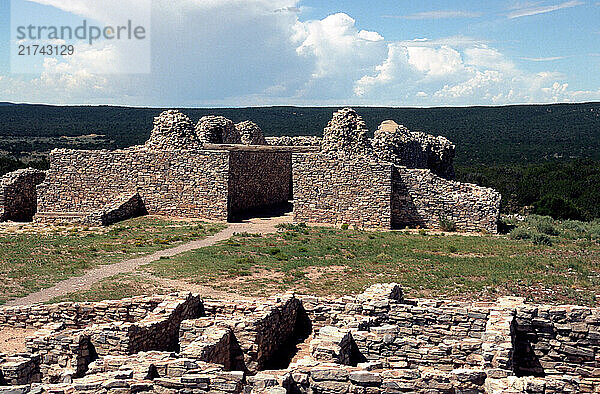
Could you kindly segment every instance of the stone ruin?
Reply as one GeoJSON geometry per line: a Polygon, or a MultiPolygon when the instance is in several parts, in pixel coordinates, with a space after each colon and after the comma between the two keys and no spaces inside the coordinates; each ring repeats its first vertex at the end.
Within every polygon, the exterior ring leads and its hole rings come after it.
{"type": "Polygon", "coordinates": [[[159,150],[167,150],[188,149],[198,146],[200,141],[194,129],[193,123],[187,116],[176,110],[169,110],[162,113],[153,120],[153,128],[151,132],[150,137],[146,143],[147,148],[159,150]]]}
{"type": "Polygon", "coordinates": [[[408,130],[392,121],[383,122],[371,140],[365,123],[353,109],[345,108],[334,113],[321,137],[265,137],[257,125],[249,121],[236,124],[222,116],[204,116],[194,127],[192,121],[179,111],[169,110],[157,116],[147,144],[114,151],[54,149],[50,154],[50,169],[41,185],[31,181],[29,188],[37,189],[37,193],[23,193],[32,205],[37,205],[36,222],[77,222],[89,225],[105,225],[137,215],[150,214],[230,221],[258,210],[285,204],[292,199],[295,221],[341,226],[345,224],[368,229],[392,229],[408,227],[435,228],[450,222],[460,231],[483,231],[496,234],[501,196],[494,190],[453,181],[454,145],[446,139],[408,130]]]}
{"type": "Polygon", "coordinates": [[[237,144],[241,143],[240,133],[232,121],[222,116],[205,116],[200,119],[197,124],[195,130],[201,142],[205,144],[237,144]]]}
{"type": "Polygon", "coordinates": [[[0,355],[0,393],[282,393],[474,393],[593,393],[600,389],[600,309],[587,307],[531,305],[518,298],[503,298],[494,303],[478,302],[469,303],[430,299],[406,299],[397,284],[377,284],[358,295],[333,299],[288,294],[262,301],[232,301],[202,300],[197,295],[185,293],[89,303],[68,303],[0,308],[0,327],[19,327],[38,330],[26,340],[22,353],[0,355]]]}
{"type": "Polygon", "coordinates": [[[246,121],[235,124],[235,127],[238,132],[240,136],[240,143],[246,145],[267,145],[265,138],[262,131],[259,126],[255,123],[251,121],[246,121]]]}
{"type": "Polygon", "coordinates": [[[420,132],[413,132],[393,121],[389,120],[383,122],[375,133],[372,142],[374,152],[380,160],[390,162],[399,167],[430,169],[434,174],[450,180],[455,178],[453,163],[455,152],[455,147],[449,140],[440,136],[436,137],[420,132]]]}
{"type": "Polygon", "coordinates": [[[36,186],[44,180],[46,172],[30,168],[28,169],[21,169],[7,174],[0,178],[0,222],[5,221],[31,221],[37,210],[37,199],[36,186]]]}
{"type": "Polygon", "coordinates": [[[360,156],[369,157],[373,154],[372,147],[368,138],[368,130],[364,121],[352,108],[345,108],[334,113],[333,117],[324,130],[321,146],[321,151],[325,153],[330,153],[349,158],[360,156]]]}

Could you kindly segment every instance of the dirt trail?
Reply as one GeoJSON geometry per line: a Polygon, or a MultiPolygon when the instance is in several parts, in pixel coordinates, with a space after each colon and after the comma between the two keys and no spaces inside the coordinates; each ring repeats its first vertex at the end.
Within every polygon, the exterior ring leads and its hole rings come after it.
{"type": "Polygon", "coordinates": [[[263,234],[277,232],[276,225],[282,223],[289,223],[293,220],[290,214],[282,216],[250,219],[239,223],[228,223],[228,227],[218,233],[203,239],[186,243],[173,248],[162,250],[149,255],[95,268],[87,272],[83,276],[71,278],[57,283],[53,286],[14,300],[7,302],[5,306],[26,305],[46,302],[56,297],[65,295],[76,291],[87,290],[95,283],[101,280],[118,274],[131,272],[142,266],[158,260],[162,257],[171,257],[185,252],[210,246],[229,238],[235,233],[243,232],[263,234]]]}

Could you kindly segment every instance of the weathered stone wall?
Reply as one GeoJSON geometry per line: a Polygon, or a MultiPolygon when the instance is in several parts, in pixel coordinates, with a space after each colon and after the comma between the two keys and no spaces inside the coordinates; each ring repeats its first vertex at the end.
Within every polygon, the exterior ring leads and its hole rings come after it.
{"type": "Polygon", "coordinates": [[[454,179],[455,175],[453,164],[455,153],[455,145],[445,138],[440,136],[435,136],[420,132],[414,132],[393,121],[389,120],[383,122],[375,132],[374,137],[371,141],[375,155],[382,161],[390,162],[399,167],[403,166],[410,168],[430,169],[435,174],[447,179],[454,179]]]}
{"type": "Polygon", "coordinates": [[[268,145],[277,146],[295,146],[316,147],[320,148],[322,141],[322,137],[316,136],[293,136],[295,137],[287,136],[282,136],[278,137],[267,137],[265,138],[268,145]]]}
{"type": "MultiPolygon", "coordinates": [[[[0,387],[0,393],[41,392],[64,393],[115,393],[130,392],[187,393],[208,391],[238,393],[367,393],[408,392],[431,393],[591,393],[600,390],[598,358],[600,314],[599,308],[528,305],[521,298],[505,297],[494,303],[476,303],[404,298],[397,284],[379,284],[358,295],[331,299],[306,296],[299,298],[289,296],[263,301],[209,301],[202,312],[198,297],[189,293],[162,297],[163,301],[140,321],[92,325],[83,329],[66,327],[73,319],[69,314],[46,326],[27,341],[28,352],[12,356],[0,355],[0,387]],[[304,343],[292,363],[271,369],[271,361],[289,360],[290,354],[283,352],[289,344],[306,337],[298,337],[298,319],[303,311],[313,324],[313,334],[308,353],[304,343]],[[145,351],[156,346],[171,351],[145,351]],[[172,348],[177,338],[181,349],[172,348]],[[138,337],[137,329],[146,333],[138,337]],[[30,384],[41,379],[43,384],[30,384]]],[[[31,310],[40,315],[54,314],[53,306],[45,305],[31,310]]],[[[12,308],[0,308],[4,314],[22,312],[12,308]]],[[[100,306],[87,304],[89,309],[102,310],[100,306]]],[[[131,300],[115,301],[128,305],[131,300]]]]}
{"type": "Polygon", "coordinates": [[[340,160],[336,157],[324,154],[294,154],[292,160],[294,200],[294,217],[296,221],[340,225],[344,223],[362,228],[403,228],[407,226],[418,226],[428,228],[440,228],[440,219],[453,221],[459,231],[485,231],[496,234],[499,214],[500,194],[491,189],[450,181],[435,175],[429,170],[399,168],[384,162],[373,162],[362,159],[348,160],[340,160]]]}
{"type": "Polygon", "coordinates": [[[260,208],[287,202],[291,197],[291,152],[261,151],[248,151],[241,150],[229,152],[228,212],[231,218],[244,211],[260,208]]]}
{"type": "Polygon", "coordinates": [[[46,175],[44,171],[29,168],[27,169],[21,169],[4,175],[0,180],[0,221],[31,221],[37,210],[37,200],[36,185],[40,184],[44,179],[46,175]]]}
{"type": "Polygon", "coordinates": [[[372,228],[389,229],[392,223],[391,200],[392,191],[391,164],[370,162],[360,159],[352,161],[341,161],[336,156],[325,154],[292,154],[292,161],[294,204],[294,220],[300,222],[318,223],[336,225],[348,224],[363,228],[372,228]]]}
{"type": "Polygon", "coordinates": [[[517,367],[516,371],[517,375],[528,375],[541,376],[561,374],[596,376],[600,373],[600,310],[583,307],[570,307],[532,306],[527,305],[517,309],[515,321],[516,338],[515,349],[515,363],[517,367]]]}
{"type": "Polygon", "coordinates": [[[484,231],[491,233],[497,233],[497,223],[499,216],[500,201],[501,197],[499,193],[492,189],[480,187],[475,185],[450,181],[435,175],[429,170],[395,168],[393,172],[392,227],[403,228],[407,226],[418,226],[428,228],[439,228],[442,219],[454,222],[458,230],[475,232],[484,231]]]}
{"type": "Polygon", "coordinates": [[[164,296],[141,296],[120,300],[109,300],[100,302],[78,303],[69,302],[46,305],[31,305],[6,307],[0,308],[0,327],[33,328],[40,328],[53,323],[62,323],[68,328],[83,328],[92,324],[117,321],[126,322],[135,322],[143,319],[160,304],[169,299],[164,296]]]}
{"type": "Polygon", "coordinates": [[[139,148],[113,151],[91,151],[53,150],[50,155],[51,166],[46,179],[38,188],[39,219],[43,220],[54,213],[62,214],[79,213],[85,216],[104,210],[106,206],[122,199],[124,193],[139,194],[148,213],[184,217],[196,217],[217,220],[227,220],[227,195],[229,156],[227,151],[158,151],[139,148]]]}
{"type": "Polygon", "coordinates": [[[220,149],[189,151],[163,151],[149,150],[142,147],[113,151],[91,151],[53,150],[50,155],[51,167],[45,182],[38,187],[39,212],[35,219],[42,221],[73,219],[86,224],[109,224],[121,219],[144,213],[225,221],[241,211],[268,206],[288,201],[291,195],[291,152],[281,149],[268,147],[259,149],[225,146],[220,149]]]}
{"type": "Polygon", "coordinates": [[[392,224],[394,228],[403,228],[407,226],[418,226],[428,228],[439,228],[442,219],[454,222],[459,231],[484,231],[496,234],[501,195],[493,189],[480,187],[475,185],[450,181],[435,175],[429,170],[394,168],[393,175],[392,224]]]}

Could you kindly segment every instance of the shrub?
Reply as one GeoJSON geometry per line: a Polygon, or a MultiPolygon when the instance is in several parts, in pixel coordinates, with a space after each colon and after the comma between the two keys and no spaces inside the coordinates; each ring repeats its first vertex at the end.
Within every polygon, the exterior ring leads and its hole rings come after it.
{"type": "Polygon", "coordinates": [[[520,240],[527,240],[532,238],[532,234],[531,234],[530,230],[527,229],[522,227],[517,227],[510,232],[509,236],[511,239],[520,240]]]}
{"type": "Polygon", "coordinates": [[[418,234],[424,236],[428,235],[427,234],[427,231],[424,229],[419,229],[418,234]]]}
{"type": "Polygon", "coordinates": [[[537,245],[552,246],[552,241],[550,237],[548,235],[544,234],[535,234],[532,236],[532,240],[533,244],[537,245]]]}
{"type": "Polygon", "coordinates": [[[550,195],[546,195],[534,203],[534,212],[539,215],[550,216],[556,219],[569,219],[580,220],[583,216],[576,206],[570,201],[560,196],[550,195]]]}
{"type": "Polygon", "coordinates": [[[448,249],[449,253],[457,253],[458,251],[457,247],[453,245],[449,245],[451,246],[448,246],[448,249]]]}
{"type": "Polygon", "coordinates": [[[345,223],[341,225],[341,229],[344,230],[348,230],[349,228],[349,224],[345,223]]]}
{"type": "Polygon", "coordinates": [[[455,232],[457,229],[456,223],[450,219],[444,216],[440,216],[439,219],[439,223],[441,230],[449,232],[455,232]]]}

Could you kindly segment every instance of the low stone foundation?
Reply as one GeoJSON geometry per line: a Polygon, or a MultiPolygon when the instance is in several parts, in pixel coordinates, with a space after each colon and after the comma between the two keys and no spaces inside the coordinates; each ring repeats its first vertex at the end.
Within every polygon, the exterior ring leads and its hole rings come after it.
{"type": "Polygon", "coordinates": [[[405,299],[398,284],[374,285],[362,294],[334,299],[288,295],[262,302],[201,301],[196,295],[184,294],[87,304],[63,303],[64,317],[56,312],[55,306],[31,306],[27,320],[14,317],[24,309],[2,307],[3,326],[14,322],[47,323],[27,343],[27,353],[0,356],[0,393],[108,393],[137,392],[175,393],[218,392],[241,393],[379,393],[402,392],[437,393],[591,393],[600,391],[599,309],[586,307],[529,305],[517,298],[504,298],[495,303],[471,303],[421,299],[405,299]],[[101,323],[108,315],[123,317],[128,321],[101,323]]]}

